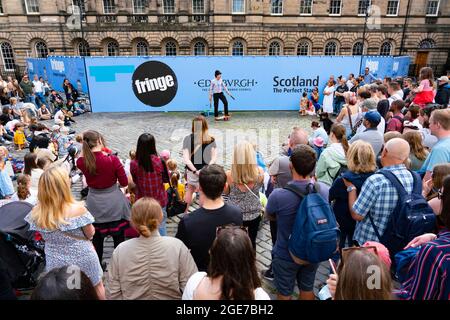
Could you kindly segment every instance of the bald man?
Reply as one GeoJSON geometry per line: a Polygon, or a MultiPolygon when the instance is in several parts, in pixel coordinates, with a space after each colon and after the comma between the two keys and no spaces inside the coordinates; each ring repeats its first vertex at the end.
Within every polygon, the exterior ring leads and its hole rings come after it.
{"type": "MultiPolygon", "coordinates": [[[[352,217],[357,223],[353,239],[357,244],[362,245],[368,241],[380,241],[369,217],[371,217],[379,235],[382,236],[387,226],[389,219],[395,208],[399,197],[396,189],[386,176],[382,174],[379,170],[367,179],[363,185],[358,197],[355,187],[348,181],[344,180],[349,196],[349,206],[352,217]]],[[[410,148],[408,142],[400,138],[394,138],[387,142],[381,155],[381,162],[384,170],[388,171],[394,174],[398,179],[409,195],[412,191],[414,182],[413,174],[406,167],[404,163],[409,158],[410,148]]],[[[418,183],[420,182],[420,177],[416,176],[418,183]]]]}

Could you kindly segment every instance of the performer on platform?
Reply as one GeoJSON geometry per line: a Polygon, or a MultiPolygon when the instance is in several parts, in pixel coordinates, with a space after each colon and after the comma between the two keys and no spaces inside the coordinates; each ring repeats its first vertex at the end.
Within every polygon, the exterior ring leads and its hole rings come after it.
{"type": "Polygon", "coordinates": [[[215,79],[211,80],[211,84],[209,92],[209,99],[210,103],[213,97],[214,101],[214,115],[216,121],[222,120],[227,121],[230,117],[228,113],[228,102],[223,92],[224,90],[229,96],[233,97],[228,90],[221,77],[221,73],[218,69],[215,72],[215,79]],[[219,119],[219,109],[218,111],[219,103],[219,99],[221,100],[224,106],[224,117],[219,119]]]}

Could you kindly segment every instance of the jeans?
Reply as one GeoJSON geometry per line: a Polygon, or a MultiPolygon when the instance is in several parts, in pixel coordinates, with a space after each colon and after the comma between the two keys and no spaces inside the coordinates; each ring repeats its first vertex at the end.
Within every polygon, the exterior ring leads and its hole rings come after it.
{"type": "Polygon", "coordinates": [[[342,107],[345,103],[345,101],[340,101],[336,99],[334,101],[333,109],[333,113],[337,115],[340,113],[342,107]]]}
{"type": "Polygon", "coordinates": [[[218,106],[219,108],[219,99],[221,100],[224,106],[224,112],[225,116],[228,116],[228,103],[226,98],[223,92],[219,93],[215,93],[213,94],[214,106],[214,116],[217,118],[219,115],[218,106]]]}
{"type": "Polygon", "coordinates": [[[163,214],[163,220],[160,225],[159,230],[160,235],[162,236],[166,236],[167,235],[166,224],[167,216],[167,212],[165,207],[162,208],[163,214]]]}
{"type": "Polygon", "coordinates": [[[316,152],[317,155],[317,159],[319,159],[321,154],[323,150],[323,147],[318,147],[314,145],[313,147],[316,152]]]}
{"type": "Polygon", "coordinates": [[[36,96],[34,95],[25,95],[24,102],[27,103],[27,102],[29,103],[33,103],[36,107],[37,110],[38,108],[38,107],[36,103],[36,96]]]}
{"type": "Polygon", "coordinates": [[[43,93],[39,92],[40,93],[35,93],[35,94],[38,98],[40,105],[45,104],[46,106],[47,102],[46,104],[46,99],[43,93]]]}

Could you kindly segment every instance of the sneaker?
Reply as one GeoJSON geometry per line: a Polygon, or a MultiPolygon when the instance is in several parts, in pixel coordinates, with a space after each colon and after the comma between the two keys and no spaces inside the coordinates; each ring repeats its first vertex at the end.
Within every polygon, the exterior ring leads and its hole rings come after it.
{"type": "Polygon", "coordinates": [[[263,273],[263,277],[267,280],[272,281],[274,280],[274,276],[273,273],[272,268],[270,268],[266,270],[263,273]]]}

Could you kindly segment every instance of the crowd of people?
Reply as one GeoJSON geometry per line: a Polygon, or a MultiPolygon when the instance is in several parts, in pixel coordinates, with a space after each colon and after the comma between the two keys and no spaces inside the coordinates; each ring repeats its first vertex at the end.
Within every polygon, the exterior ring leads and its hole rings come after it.
{"type": "MultiPolygon", "coordinates": [[[[25,218],[31,229],[39,234],[45,243],[45,271],[32,294],[31,299],[98,299],[269,300],[269,295],[261,286],[261,276],[273,282],[280,300],[291,300],[296,286],[299,290],[298,299],[315,300],[314,287],[319,261],[300,262],[292,251],[292,234],[307,233],[309,227],[297,224],[298,216],[310,203],[313,194],[324,202],[319,210],[308,206],[308,215],[321,215],[328,207],[339,229],[333,254],[329,256],[330,276],[320,295],[326,299],[346,300],[357,299],[435,299],[448,300],[450,296],[450,112],[448,108],[448,78],[440,77],[435,93],[435,78],[428,68],[423,68],[417,85],[408,79],[386,79],[379,81],[368,70],[360,77],[338,78],[338,83],[331,77],[324,91],[323,105],[319,105],[319,91],[315,89],[310,100],[303,95],[300,113],[321,116],[311,122],[311,133],[295,126],[281,149],[281,154],[269,163],[265,162],[256,144],[243,140],[234,146],[229,171],[217,164],[218,146],[209,131],[207,119],[201,115],[193,118],[191,133],[183,139],[182,163],[178,163],[167,150],[158,153],[157,142],[152,134],[143,132],[125,162],[110,150],[102,134],[91,129],[73,137],[69,133],[70,116],[60,105],[71,105],[76,99],[76,90],[64,81],[67,88],[65,102],[54,90],[47,98],[57,111],[52,129],[40,123],[14,125],[14,141],[18,130],[29,150],[24,159],[24,168],[14,188],[7,147],[0,147],[0,191],[2,204],[13,201],[26,201],[34,207],[25,218]],[[271,267],[259,274],[256,265],[257,235],[263,221],[269,221],[273,247],[271,267]],[[394,239],[390,234],[402,227],[395,224],[405,212],[412,212],[420,221],[408,222],[417,229],[407,231],[408,239],[394,239]],[[182,213],[175,237],[167,236],[166,223],[168,216],[182,213]],[[82,177],[84,203],[75,200],[71,191],[71,183],[82,177]],[[71,290],[65,285],[68,274],[79,269],[81,287],[71,290]],[[108,266],[103,257],[104,242],[106,237],[113,237],[114,251],[108,266]],[[377,270],[379,279],[376,286],[369,286],[370,270],[377,270]],[[197,197],[200,206],[190,213],[189,208],[197,197]],[[24,127],[32,133],[28,136],[23,133],[24,127]],[[411,205],[403,199],[414,199],[411,205]],[[399,283],[394,291],[394,281],[399,283]]],[[[40,93],[25,80],[25,99],[44,111],[40,93]]],[[[319,219],[318,223],[327,226],[329,219],[319,219]]],[[[1,292],[12,291],[4,283],[1,292]]],[[[11,137],[9,121],[4,126],[11,137]]],[[[5,117],[14,116],[8,108],[5,117]]],[[[20,114],[30,111],[24,106],[20,114]]]]}

